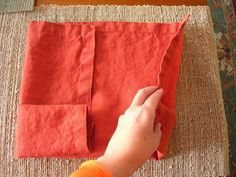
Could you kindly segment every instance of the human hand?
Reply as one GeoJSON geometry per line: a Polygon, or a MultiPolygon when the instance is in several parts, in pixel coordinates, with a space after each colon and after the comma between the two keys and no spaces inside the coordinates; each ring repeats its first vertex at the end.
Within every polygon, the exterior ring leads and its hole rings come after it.
{"type": "Polygon", "coordinates": [[[156,86],[151,86],[139,90],[135,96],[129,108],[125,112],[124,114],[120,116],[116,130],[111,138],[104,155],[97,159],[97,161],[101,162],[116,177],[122,177],[129,176],[140,166],[152,155],[159,145],[161,136],[160,123],[154,125],[155,114],[158,104],[163,93],[163,89],[160,89],[156,86]]]}

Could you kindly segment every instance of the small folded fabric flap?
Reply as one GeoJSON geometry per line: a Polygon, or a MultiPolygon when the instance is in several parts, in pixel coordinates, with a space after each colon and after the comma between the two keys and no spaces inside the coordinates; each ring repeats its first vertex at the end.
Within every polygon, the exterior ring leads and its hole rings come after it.
{"type": "Polygon", "coordinates": [[[157,120],[156,118],[155,123],[159,122],[162,126],[161,127],[162,135],[160,144],[157,149],[151,157],[157,160],[163,159],[168,150],[168,147],[171,136],[175,123],[176,118],[174,112],[163,104],[161,103],[160,102],[156,111],[156,115],[158,115],[157,120]]]}
{"type": "Polygon", "coordinates": [[[71,105],[41,105],[23,104],[19,104],[17,110],[18,117],[17,120],[16,145],[16,156],[19,157],[74,157],[81,154],[88,153],[89,151],[87,143],[87,104],[71,105]]]}

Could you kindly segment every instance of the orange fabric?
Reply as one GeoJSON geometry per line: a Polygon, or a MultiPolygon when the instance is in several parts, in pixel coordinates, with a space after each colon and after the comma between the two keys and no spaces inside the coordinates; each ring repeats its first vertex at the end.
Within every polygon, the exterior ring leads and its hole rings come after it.
{"type": "Polygon", "coordinates": [[[91,161],[87,161],[82,164],[81,164],[80,168],[71,174],[70,177],[113,177],[113,175],[108,171],[104,165],[95,160],[89,160],[91,161]]]}
{"type": "Polygon", "coordinates": [[[118,117],[127,109],[138,89],[152,85],[157,85],[165,90],[157,110],[156,122],[162,123],[162,136],[160,145],[152,157],[156,159],[163,158],[168,148],[168,144],[175,121],[174,106],[176,87],[181,59],[183,27],[187,18],[182,21],[177,23],[146,23],[124,22],[82,22],[66,23],[30,22],[28,31],[27,46],[17,114],[16,155],[18,157],[97,157],[103,154],[108,143],[117,125],[118,117]]]}

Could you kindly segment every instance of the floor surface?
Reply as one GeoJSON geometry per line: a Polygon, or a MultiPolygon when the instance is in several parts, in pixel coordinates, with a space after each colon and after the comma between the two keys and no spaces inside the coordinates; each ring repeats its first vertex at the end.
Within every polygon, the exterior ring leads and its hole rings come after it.
{"type": "Polygon", "coordinates": [[[207,5],[207,0],[157,0],[134,0],[92,0],[51,0],[36,0],[36,1],[35,5],[37,6],[45,4],[46,5],[50,4],[67,5],[77,5],[81,4],[92,5],[104,4],[115,5],[113,4],[120,5],[143,5],[147,4],[152,5],[207,5]]]}

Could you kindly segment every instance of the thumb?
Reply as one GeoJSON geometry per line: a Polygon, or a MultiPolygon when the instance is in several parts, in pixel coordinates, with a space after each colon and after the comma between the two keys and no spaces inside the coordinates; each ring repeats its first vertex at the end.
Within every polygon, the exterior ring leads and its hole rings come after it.
{"type": "Polygon", "coordinates": [[[161,125],[162,124],[158,123],[154,125],[154,134],[155,134],[159,137],[161,138],[162,133],[161,129],[161,125]]]}
{"type": "Polygon", "coordinates": [[[155,138],[157,145],[157,147],[159,147],[162,134],[161,128],[161,124],[160,123],[156,123],[158,124],[155,124],[154,130],[154,134],[153,134],[155,138]]]}

